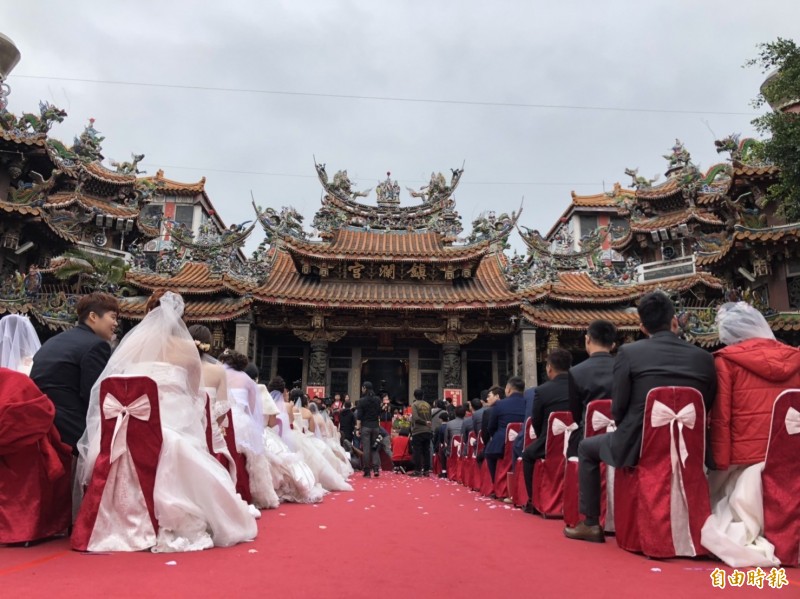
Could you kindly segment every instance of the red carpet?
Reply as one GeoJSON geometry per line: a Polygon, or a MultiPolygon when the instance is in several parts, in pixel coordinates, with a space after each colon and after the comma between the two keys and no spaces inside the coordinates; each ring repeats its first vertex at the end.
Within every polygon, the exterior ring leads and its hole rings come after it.
{"type": "Polygon", "coordinates": [[[713,589],[709,575],[719,564],[710,560],[651,560],[619,550],[611,538],[605,545],[568,541],[562,535],[563,522],[543,519],[486,499],[453,482],[385,474],[375,481],[354,477],[355,492],[330,495],[318,506],[288,504],[262,514],[259,539],[252,543],[197,553],[85,555],[71,552],[65,539],[50,541],[31,548],[0,548],[0,597],[32,597],[57,596],[61,598],[124,597],[338,597],[357,598],[497,597],[506,596],[621,598],[645,596],[649,599],[715,596],[763,596],[764,592],[800,597],[800,571],[787,568],[790,585],[780,590],[744,588],[713,589]]]}

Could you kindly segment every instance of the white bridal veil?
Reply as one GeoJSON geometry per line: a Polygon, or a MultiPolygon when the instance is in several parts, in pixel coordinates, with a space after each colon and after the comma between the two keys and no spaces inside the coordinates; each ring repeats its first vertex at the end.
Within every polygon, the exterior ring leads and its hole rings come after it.
{"type": "MultiPolygon", "coordinates": [[[[168,291],[160,299],[160,306],[149,312],[141,322],[125,335],[92,389],[88,410],[86,431],[78,443],[79,458],[76,474],[76,484],[88,485],[100,445],[101,416],[100,409],[100,385],[105,378],[116,375],[147,374],[146,365],[159,364],[173,366],[175,371],[185,370],[185,385],[180,394],[187,398],[185,409],[188,418],[201,417],[205,409],[205,399],[199,391],[202,379],[202,365],[196,346],[182,318],[184,302],[180,295],[168,291]]],[[[162,415],[162,427],[165,420],[162,415]]]]}
{"type": "Polygon", "coordinates": [[[0,319],[0,367],[22,372],[29,373],[32,363],[32,359],[41,346],[39,339],[33,326],[27,317],[15,314],[10,314],[0,319]]]}
{"type": "Polygon", "coordinates": [[[716,321],[720,341],[726,345],[731,345],[753,338],[776,339],[772,331],[761,312],[745,302],[725,303],[718,310],[716,321]]]}

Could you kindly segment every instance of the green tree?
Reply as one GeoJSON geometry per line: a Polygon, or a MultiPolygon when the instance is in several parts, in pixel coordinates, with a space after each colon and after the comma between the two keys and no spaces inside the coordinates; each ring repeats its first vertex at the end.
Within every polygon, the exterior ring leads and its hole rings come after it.
{"type": "Polygon", "coordinates": [[[768,189],[768,199],[776,203],[780,214],[789,222],[800,221],[800,113],[780,111],[781,108],[800,99],[800,48],[791,40],[779,38],[775,41],[759,45],[759,56],[747,62],[745,66],[758,66],[765,73],[776,72],[763,84],[760,95],[752,102],[757,109],[768,103],[777,109],[751,121],[761,134],[767,136],[761,149],[762,157],[780,168],[779,180],[768,189]]]}

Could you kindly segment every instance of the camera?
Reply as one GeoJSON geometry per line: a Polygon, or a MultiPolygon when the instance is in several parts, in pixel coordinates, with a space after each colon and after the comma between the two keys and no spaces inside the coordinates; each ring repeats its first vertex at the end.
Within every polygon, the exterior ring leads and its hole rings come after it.
{"type": "Polygon", "coordinates": [[[378,450],[381,446],[384,438],[384,434],[378,434],[378,435],[372,445],[372,451],[378,451],[378,450]]]}

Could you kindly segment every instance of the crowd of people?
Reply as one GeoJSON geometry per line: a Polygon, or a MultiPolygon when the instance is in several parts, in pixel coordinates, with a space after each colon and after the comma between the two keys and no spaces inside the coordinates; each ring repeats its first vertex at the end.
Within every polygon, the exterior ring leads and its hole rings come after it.
{"type": "Polygon", "coordinates": [[[777,397],[786,389],[800,389],[800,350],[777,341],[762,314],[744,302],[724,304],[716,315],[720,341],[726,346],[712,354],[680,339],[673,303],[661,291],[644,295],[637,307],[644,339],[616,348],[617,330],[612,323],[599,319],[590,324],[584,338],[588,358],[573,367],[571,353],[563,349],[552,349],[546,358],[546,382],[528,389],[520,377],[511,377],[504,388],[494,387],[449,414],[443,401],[432,406],[418,397],[414,403],[411,429],[415,468],[411,476],[428,476],[436,463],[441,477],[447,477],[448,463],[455,450],[460,458],[468,455],[467,441],[473,432],[485,448],[475,457],[478,464],[486,462],[491,480],[495,481],[498,462],[511,450],[513,467],[521,468],[528,499],[525,512],[537,513],[532,501],[536,466],[545,456],[550,414],[570,412],[575,422],[565,450],[567,457],[578,457],[579,507],[583,520],[563,530],[568,539],[603,543],[607,534],[601,526],[601,463],[616,468],[635,468],[640,456],[648,392],[659,387],[689,387],[700,392],[706,412],[706,453],[704,457],[712,510],[702,529],[703,547],[733,567],[779,565],[772,543],[765,538],[760,478],[767,450],[773,407],[777,397]],[[591,400],[611,399],[612,432],[585,437],[587,407],[591,400]],[[510,447],[505,441],[508,424],[523,424],[530,417],[535,440],[525,446],[524,435],[518,435],[510,447]]]}
{"type": "MultiPolygon", "coordinates": [[[[0,447],[17,457],[30,455],[24,469],[4,460],[0,497],[3,526],[0,543],[26,542],[60,533],[73,523],[73,547],[93,551],[188,551],[235,544],[255,538],[261,510],[277,507],[281,502],[316,503],[330,491],[352,491],[347,479],[353,472],[350,457],[340,444],[340,434],[326,410],[321,410],[298,389],[290,390],[280,375],[260,385],[257,368],[243,355],[227,349],[215,360],[210,354],[212,335],[205,325],[185,326],[181,296],[159,290],[148,299],[145,318],[116,343],[119,307],[115,297],[97,292],[85,296],[77,303],[78,325],[49,339],[41,347],[32,324],[24,316],[10,315],[0,320],[3,392],[0,402],[0,447]],[[25,509],[29,490],[38,483],[42,496],[52,495],[55,486],[72,487],[72,512],[67,520],[25,509]],[[151,473],[143,467],[155,443],[160,444],[151,473]],[[155,397],[149,390],[147,380],[156,383],[155,397]],[[13,432],[32,424],[24,436],[13,432]],[[29,467],[39,462],[45,475],[29,467]]],[[[46,507],[38,499],[32,505],[46,507]]]]}
{"type": "MultiPolygon", "coordinates": [[[[82,298],[77,306],[79,324],[41,345],[28,319],[11,314],[0,320],[1,363],[0,448],[43,455],[52,479],[71,479],[75,525],[84,540],[76,546],[93,551],[135,550],[182,551],[229,545],[255,538],[260,510],[277,507],[281,502],[316,503],[328,492],[353,490],[347,478],[359,469],[367,479],[381,475],[381,454],[391,457],[395,439],[410,445],[413,477],[447,476],[449,463],[474,451],[495,480],[499,461],[510,458],[521,471],[528,497],[532,498],[538,464],[545,455],[551,413],[570,412],[575,423],[564,455],[578,459],[580,522],[563,530],[567,539],[603,542],[606,534],[601,525],[601,463],[616,468],[635,468],[641,453],[647,396],[653,389],[667,386],[696,388],[706,409],[706,462],[712,511],[701,532],[704,547],[733,566],[767,566],[779,563],[764,532],[759,479],[769,441],[773,404],[782,390],[800,388],[800,350],[777,341],[761,313],[743,302],[722,305],[716,319],[723,348],[712,354],[680,339],[673,305],[666,295],[655,291],[641,298],[637,307],[644,339],[618,347],[615,325],[602,319],[590,323],[585,336],[587,359],[573,366],[571,352],[555,348],[546,356],[546,382],[526,389],[523,379],[515,376],[462,405],[426,398],[419,388],[407,413],[399,413],[365,381],[357,405],[339,394],[330,402],[311,400],[298,388],[290,389],[280,375],[261,385],[256,367],[243,355],[227,349],[216,359],[210,355],[212,337],[208,327],[183,323],[183,298],[172,292],[155,292],[146,305],[147,315],[112,348],[119,309],[114,297],[96,292],[82,298]],[[148,480],[131,457],[139,451],[133,439],[116,443],[138,419],[145,420],[158,414],[160,452],[154,480],[148,480]],[[587,405],[596,399],[610,399],[614,425],[606,434],[585,435],[587,405]],[[148,398],[145,386],[137,400],[121,406],[109,380],[134,385],[142,376],[157,383],[157,398],[148,398]],[[506,427],[530,419],[535,440],[527,443],[521,434],[509,446],[506,427]],[[110,439],[106,421],[117,419],[110,439]],[[144,497],[145,486],[152,492],[152,505],[144,497]],[[481,440],[477,447],[467,447],[470,438],[481,440]]],[[[0,485],[1,510],[25,512],[14,504],[15,491],[7,476],[0,485]]],[[[45,536],[66,523],[61,516],[48,528],[38,524],[28,528],[45,536]]],[[[0,543],[31,540],[0,531],[0,543]]],[[[25,472],[13,472],[24,486],[25,472]]],[[[529,498],[525,512],[537,512],[529,498]]]]}

